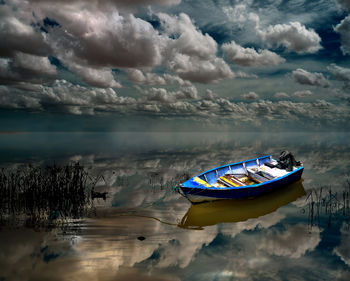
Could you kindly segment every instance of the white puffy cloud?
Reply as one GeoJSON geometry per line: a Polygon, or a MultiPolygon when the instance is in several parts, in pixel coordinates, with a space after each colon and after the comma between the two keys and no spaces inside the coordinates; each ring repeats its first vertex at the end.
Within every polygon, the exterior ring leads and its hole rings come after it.
{"type": "Polygon", "coordinates": [[[248,92],[250,93],[246,93],[241,96],[246,100],[254,100],[259,99],[259,95],[254,92],[248,92]]]}
{"type": "Polygon", "coordinates": [[[320,44],[321,40],[320,36],[312,29],[308,29],[303,25],[299,22],[291,22],[288,24],[283,24],[271,25],[265,29],[258,28],[257,32],[261,39],[266,42],[269,46],[274,47],[285,46],[289,51],[293,51],[297,53],[315,53],[322,48],[320,44]]]}
{"type": "Polygon", "coordinates": [[[341,49],[343,54],[345,55],[349,55],[350,53],[350,16],[348,15],[347,17],[342,20],[339,24],[334,27],[334,30],[341,35],[341,49]]]}
{"type": "Polygon", "coordinates": [[[158,13],[157,15],[166,34],[169,35],[177,35],[179,37],[169,42],[170,53],[171,52],[179,53],[191,56],[195,56],[201,58],[214,57],[217,51],[217,44],[215,40],[208,34],[204,34],[195,26],[190,18],[187,14],[181,13],[177,16],[171,16],[167,14],[163,13],[158,13]]]}
{"type": "Polygon", "coordinates": [[[168,41],[165,53],[166,66],[172,71],[178,74],[181,78],[195,82],[205,83],[216,82],[225,78],[233,78],[234,75],[230,68],[223,59],[216,57],[217,49],[217,42],[208,34],[203,34],[192,22],[188,15],[182,13],[178,16],[172,16],[162,13],[158,13],[157,15],[165,32],[169,36],[176,36],[176,38],[168,41]]]}
{"type": "Polygon", "coordinates": [[[300,69],[297,69],[292,72],[292,76],[295,81],[300,84],[307,85],[318,86],[322,87],[327,88],[330,86],[330,82],[324,77],[322,73],[311,73],[303,69],[299,68],[300,69]]]}
{"type": "Polygon", "coordinates": [[[230,61],[243,66],[251,66],[255,67],[264,66],[275,66],[281,63],[285,62],[285,59],[281,57],[277,54],[268,50],[261,50],[261,49],[257,51],[253,48],[245,48],[237,44],[233,41],[222,45],[222,49],[230,61]]]}
{"type": "Polygon", "coordinates": [[[302,91],[297,91],[293,93],[293,97],[302,98],[311,96],[314,94],[309,90],[300,90],[302,91]]]}

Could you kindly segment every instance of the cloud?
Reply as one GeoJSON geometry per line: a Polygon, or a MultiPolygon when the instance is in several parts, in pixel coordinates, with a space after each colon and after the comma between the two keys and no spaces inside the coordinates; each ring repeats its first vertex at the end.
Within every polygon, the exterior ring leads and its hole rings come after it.
{"type": "Polygon", "coordinates": [[[17,52],[13,54],[13,58],[0,58],[0,81],[4,84],[18,84],[26,82],[36,83],[39,84],[45,82],[51,81],[56,75],[57,71],[55,66],[51,64],[48,58],[39,56],[17,52]]]}
{"type": "Polygon", "coordinates": [[[289,98],[289,95],[287,93],[283,92],[276,92],[274,96],[274,97],[278,99],[289,98]]]}
{"type": "Polygon", "coordinates": [[[193,84],[191,82],[187,80],[183,80],[183,79],[176,75],[172,75],[165,73],[163,76],[166,81],[167,82],[171,84],[177,84],[181,86],[185,85],[190,86],[193,84]]]}
{"type": "Polygon", "coordinates": [[[60,24],[63,27],[56,27],[50,32],[52,43],[55,47],[56,52],[62,57],[68,60],[73,60],[82,65],[87,64],[104,67],[127,67],[154,66],[160,64],[162,59],[161,51],[162,39],[149,23],[131,15],[121,15],[116,11],[108,13],[104,13],[100,11],[74,10],[63,11],[48,11],[60,24]]]}
{"type": "Polygon", "coordinates": [[[132,105],[136,102],[133,98],[127,97],[119,97],[112,88],[103,89],[97,88],[89,88],[78,85],[76,85],[64,80],[57,80],[50,86],[41,86],[37,88],[28,88],[25,90],[13,89],[3,86],[0,89],[1,94],[2,92],[1,107],[4,108],[20,108],[40,110],[50,110],[67,112],[73,114],[94,114],[95,110],[100,111],[118,111],[122,112],[127,104],[129,106],[128,110],[133,109],[132,105]]]}
{"type": "Polygon", "coordinates": [[[152,73],[146,73],[144,76],[143,72],[137,69],[129,69],[127,70],[128,78],[129,80],[135,83],[143,85],[165,85],[166,83],[165,79],[162,77],[156,74],[152,73]]]}
{"type": "MultiPolygon", "coordinates": [[[[88,5],[107,7],[115,7],[119,8],[128,7],[136,7],[150,5],[164,5],[166,6],[177,5],[181,3],[181,0],[131,0],[133,1],[125,0],[90,0],[88,5]]],[[[81,0],[52,0],[54,1],[46,0],[28,0],[31,2],[35,4],[36,3],[42,3],[47,4],[45,3],[51,2],[63,4],[81,3],[85,2],[81,0]]]]}
{"type": "Polygon", "coordinates": [[[110,68],[94,68],[86,66],[83,66],[73,62],[68,61],[64,61],[64,63],[68,66],[69,70],[73,71],[76,74],[86,83],[90,85],[95,87],[108,88],[112,87],[113,88],[120,88],[122,87],[120,83],[116,81],[114,77],[110,68]]]}
{"type": "Polygon", "coordinates": [[[331,65],[327,67],[327,70],[331,72],[334,76],[336,80],[340,81],[349,82],[350,80],[350,68],[346,68],[338,66],[335,64],[331,64],[331,65]]]}
{"type": "Polygon", "coordinates": [[[250,12],[248,11],[249,7],[247,7],[247,5],[251,6],[251,3],[240,3],[233,6],[235,7],[230,6],[226,6],[222,8],[223,13],[226,15],[228,20],[238,26],[239,29],[243,29],[248,27],[248,29],[251,28],[255,29],[259,24],[260,19],[258,15],[256,13],[250,12]]]}
{"type": "Polygon", "coordinates": [[[277,47],[282,46],[286,47],[289,51],[293,51],[297,53],[315,53],[322,48],[320,44],[321,40],[320,36],[312,29],[308,29],[303,25],[299,22],[291,22],[288,24],[283,24],[271,25],[266,29],[257,29],[258,34],[264,42],[265,42],[271,47],[277,47]]]}
{"type": "Polygon", "coordinates": [[[275,53],[268,50],[261,50],[256,51],[255,49],[251,48],[244,48],[233,41],[231,43],[227,43],[222,45],[222,49],[226,55],[229,60],[230,61],[242,66],[251,66],[255,67],[264,66],[275,66],[286,61],[286,60],[275,53]]]}
{"type": "Polygon", "coordinates": [[[215,100],[219,98],[219,96],[211,90],[210,89],[206,89],[206,94],[205,99],[210,100],[215,100]]]}
{"type": "Polygon", "coordinates": [[[254,92],[248,92],[250,93],[243,94],[242,97],[246,100],[254,100],[259,99],[259,95],[254,92]]]}
{"type": "Polygon", "coordinates": [[[231,21],[235,23],[239,23],[240,28],[241,27],[246,23],[248,14],[247,10],[247,6],[244,4],[238,4],[233,7],[229,6],[227,6],[222,8],[223,11],[229,19],[231,21]]]}
{"type": "Polygon", "coordinates": [[[162,13],[157,14],[166,35],[176,37],[176,39],[172,39],[168,41],[165,53],[166,66],[172,71],[176,73],[182,78],[193,82],[206,83],[216,82],[225,78],[233,78],[234,75],[230,68],[223,59],[216,57],[217,49],[217,42],[208,34],[203,34],[192,22],[188,15],[182,13],[178,16],[172,16],[162,13]]]}
{"type": "Polygon", "coordinates": [[[14,58],[13,67],[15,68],[19,68],[34,72],[38,74],[56,75],[56,67],[50,63],[50,62],[47,57],[42,57],[18,52],[14,54],[14,58]]]}
{"type": "Polygon", "coordinates": [[[194,99],[198,99],[198,95],[197,90],[194,86],[189,86],[185,87],[181,87],[179,91],[173,92],[168,92],[166,89],[162,88],[152,88],[150,89],[146,92],[148,101],[154,101],[164,103],[174,103],[179,100],[194,99]]]}
{"type": "Polygon", "coordinates": [[[309,90],[300,90],[302,91],[297,91],[292,94],[293,97],[302,98],[311,96],[314,94],[309,90]]]}
{"type": "MultiPolygon", "coordinates": [[[[51,45],[60,60],[68,66],[73,65],[87,66],[93,69],[110,67],[127,68],[153,67],[165,63],[168,69],[178,74],[181,78],[195,82],[206,83],[216,82],[225,78],[233,78],[234,76],[230,68],[223,59],[216,57],[217,49],[217,44],[213,38],[207,34],[203,34],[192,22],[188,15],[182,13],[178,16],[172,16],[162,13],[156,15],[160,21],[162,29],[158,31],[149,23],[132,15],[122,15],[116,11],[104,12],[97,10],[84,10],[71,9],[67,11],[55,10],[48,6],[44,11],[46,15],[55,19],[61,25],[53,27],[49,31],[51,45]]],[[[129,77],[143,83],[154,83],[155,75],[150,74],[143,79],[137,69],[129,77]]]]}
{"type": "Polygon", "coordinates": [[[0,40],[0,56],[7,57],[12,57],[17,51],[24,53],[40,56],[46,56],[50,54],[52,50],[48,43],[46,34],[39,29],[30,24],[32,18],[28,19],[23,18],[20,12],[15,12],[10,8],[4,5],[0,5],[0,15],[1,19],[0,26],[0,38],[6,38],[6,40],[0,40]]]}
{"type": "Polygon", "coordinates": [[[340,6],[346,10],[349,10],[350,8],[350,1],[348,0],[335,0],[340,6]]]}
{"type": "MultiPolygon", "coordinates": [[[[335,64],[331,64],[331,65],[327,67],[327,70],[333,74],[335,79],[339,81],[343,81],[344,82],[343,89],[349,89],[350,87],[350,69],[338,66],[335,64]]],[[[347,98],[345,99],[348,100],[348,98],[349,97],[343,96],[347,98]]]]}
{"type": "Polygon", "coordinates": [[[208,34],[204,34],[195,26],[190,18],[187,14],[181,13],[177,16],[171,16],[167,14],[163,13],[158,13],[157,15],[160,21],[162,27],[167,35],[171,36],[178,35],[177,39],[169,41],[169,51],[179,53],[186,55],[193,56],[204,59],[208,57],[215,57],[217,50],[217,44],[215,40],[208,34]]]}
{"type": "Polygon", "coordinates": [[[348,15],[347,17],[342,20],[339,24],[334,27],[334,31],[335,31],[340,34],[341,38],[341,48],[343,55],[349,55],[350,53],[350,16],[348,15]]]}
{"type": "Polygon", "coordinates": [[[182,2],[180,1],[182,0],[132,0],[134,1],[126,0],[98,0],[98,2],[105,2],[117,5],[117,6],[121,5],[126,6],[130,6],[149,5],[164,5],[168,6],[172,5],[176,5],[182,2]]]}
{"type": "MultiPolygon", "coordinates": [[[[1,108],[16,108],[39,111],[66,112],[72,114],[86,114],[90,115],[111,112],[122,114],[127,117],[142,114],[143,117],[160,117],[175,120],[179,118],[187,123],[195,121],[201,123],[209,118],[214,129],[218,123],[224,130],[236,126],[242,127],[248,125],[258,128],[267,121],[276,122],[280,125],[285,124],[296,124],[305,126],[309,124],[326,126],[339,127],[347,126],[346,120],[348,120],[349,108],[346,103],[338,105],[322,100],[317,100],[313,102],[294,102],[285,100],[274,102],[267,100],[260,100],[256,93],[252,92],[246,94],[246,98],[250,98],[249,102],[237,102],[210,94],[202,99],[198,96],[197,89],[192,86],[180,86],[179,90],[171,91],[164,88],[152,88],[144,91],[144,97],[137,99],[120,96],[111,88],[104,89],[79,86],[63,80],[57,80],[52,86],[46,86],[27,84],[23,84],[19,87],[0,86],[0,102],[1,108]]],[[[300,91],[293,94],[297,97],[312,96],[311,91],[300,91]]]]}
{"type": "Polygon", "coordinates": [[[192,56],[185,55],[180,53],[176,53],[168,63],[169,69],[175,72],[182,78],[191,81],[205,84],[219,81],[225,78],[234,78],[235,76],[230,68],[223,59],[219,58],[214,58],[207,60],[192,56]]]}
{"type": "Polygon", "coordinates": [[[305,85],[319,86],[324,88],[328,88],[330,86],[330,82],[324,77],[322,73],[311,73],[303,69],[299,68],[300,69],[297,69],[292,72],[292,76],[295,81],[300,84],[305,85]]]}

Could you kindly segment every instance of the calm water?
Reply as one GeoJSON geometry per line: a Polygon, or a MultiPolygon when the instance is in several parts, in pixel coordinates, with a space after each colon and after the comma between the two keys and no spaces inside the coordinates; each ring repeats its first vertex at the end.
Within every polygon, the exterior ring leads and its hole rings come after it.
{"type": "Polygon", "coordinates": [[[268,134],[242,133],[222,134],[212,133],[21,133],[21,134],[0,134],[0,166],[16,168],[29,163],[40,165],[78,161],[84,165],[92,175],[104,175],[97,188],[100,192],[109,191],[107,200],[95,199],[95,214],[69,227],[48,230],[32,229],[19,226],[5,226],[0,229],[0,280],[228,280],[350,280],[349,180],[350,166],[350,133],[282,133],[268,134]],[[192,175],[217,166],[269,154],[276,156],[284,149],[291,151],[304,165],[303,181],[253,200],[224,201],[193,206],[171,188],[186,173],[192,175]]]}

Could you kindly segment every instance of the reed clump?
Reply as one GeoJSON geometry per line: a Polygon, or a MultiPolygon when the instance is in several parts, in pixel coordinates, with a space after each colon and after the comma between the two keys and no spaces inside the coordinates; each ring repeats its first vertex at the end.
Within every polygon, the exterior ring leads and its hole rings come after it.
{"type": "Polygon", "coordinates": [[[347,178],[344,189],[340,191],[333,191],[331,187],[321,187],[317,189],[312,189],[308,194],[306,198],[307,206],[304,210],[306,209],[308,214],[308,223],[310,227],[316,226],[321,227],[321,217],[328,217],[327,222],[327,227],[330,228],[333,220],[340,219],[346,224],[346,228],[349,229],[350,227],[350,180],[347,178]]]}
{"type": "Polygon", "coordinates": [[[93,188],[97,181],[96,178],[91,177],[84,167],[78,163],[72,163],[64,166],[52,165],[48,165],[43,168],[29,165],[21,169],[13,170],[2,168],[0,171],[0,223],[4,224],[24,222],[26,225],[35,226],[63,223],[71,219],[78,219],[84,217],[92,206],[92,200],[91,196],[93,188]]]}

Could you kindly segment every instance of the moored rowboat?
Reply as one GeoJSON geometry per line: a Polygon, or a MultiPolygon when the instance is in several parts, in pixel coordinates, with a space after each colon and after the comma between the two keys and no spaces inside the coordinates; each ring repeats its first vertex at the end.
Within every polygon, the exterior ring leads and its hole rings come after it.
{"type": "Polygon", "coordinates": [[[187,198],[190,202],[195,203],[214,200],[240,198],[244,198],[255,197],[269,191],[300,180],[304,169],[299,163],[286,169],[278,168],[278,161],[274,160],[270,154],[262,157],[226,165],[212,169],[193,177],[179,185],[179,192],[187,198]]]}

